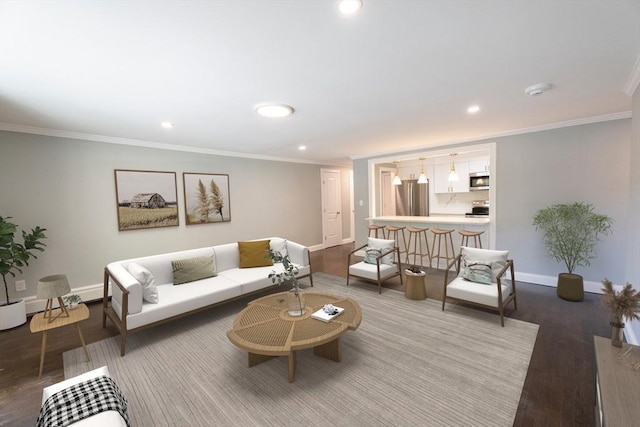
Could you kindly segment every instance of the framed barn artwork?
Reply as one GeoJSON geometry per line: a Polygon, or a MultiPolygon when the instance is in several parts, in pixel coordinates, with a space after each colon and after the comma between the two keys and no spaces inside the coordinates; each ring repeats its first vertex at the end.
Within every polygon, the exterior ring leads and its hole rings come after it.
{"type": "Polygon", "coordinates": [[[231,221],[230,208],[229,174],[222,174],[183,173],[185,211],[186,225],[226,222],[231,221]]]}
{"type": "Polygon", "coordinates": [[[162,227],[179,226],[177,199],[177,181],[175,172],[128,170],[114,170],[116,189],[116,194],[118,218],[118,226],[120,231],[162,227]]]}

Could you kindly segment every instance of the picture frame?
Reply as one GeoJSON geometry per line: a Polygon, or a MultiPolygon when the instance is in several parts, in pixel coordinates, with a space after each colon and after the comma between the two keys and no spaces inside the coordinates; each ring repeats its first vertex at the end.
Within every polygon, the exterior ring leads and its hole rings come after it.
{"type": "Polygon", "coordinates": [[[184,172],[183,175],[185,214],[186,225],[202,224],[206,224],[231,221],[229,174],[191,173],[184,172]]]}
{"type": "Polygon", "coordinates": [[[179,222],[177,198],[177,183],[176,172],[154,171],[115,169],[114,173],[116,189],[116,194],[119,231],[179,226],[179,222]]]}

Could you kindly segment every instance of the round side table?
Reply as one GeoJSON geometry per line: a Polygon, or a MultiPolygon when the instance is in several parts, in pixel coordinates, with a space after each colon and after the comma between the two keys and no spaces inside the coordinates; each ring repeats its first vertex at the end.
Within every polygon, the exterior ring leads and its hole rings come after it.
{"type": "Polygon", "coordinates": [[[421,300],[426,299],[426,295],[425,278],[426,274],[423,270],[419,273],[414,273],[405,269],[406,279],[405,297],[410,299],[417,300],[421,300]]]}

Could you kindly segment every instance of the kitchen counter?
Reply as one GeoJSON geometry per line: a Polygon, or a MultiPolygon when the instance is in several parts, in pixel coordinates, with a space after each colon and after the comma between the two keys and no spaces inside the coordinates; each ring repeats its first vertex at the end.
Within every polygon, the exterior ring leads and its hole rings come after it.
{"type": "Polygon", "coordinates": [[[489,217],[483,218],[469,218],[462,215],[433,215],[431,216],[387,216],[373,217],[365,218],[369,221],[374,222],[410,223],[419,224],[441,224],[464,225],[487,225],[491,223],[489,217]]]}

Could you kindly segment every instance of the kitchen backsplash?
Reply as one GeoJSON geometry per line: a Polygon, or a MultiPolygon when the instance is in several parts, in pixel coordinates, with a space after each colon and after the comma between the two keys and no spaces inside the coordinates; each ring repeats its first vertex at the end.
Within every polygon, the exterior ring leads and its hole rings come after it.
{"type": "Polygon", "coordinates": [[[438,194],[431,193],[430,206],[430,215],[449,214],[463,215],[472,211],[472,200],[484,200],[489,198],[489,190],[486,191],[478,191],[466,193],[438,194]]]}

